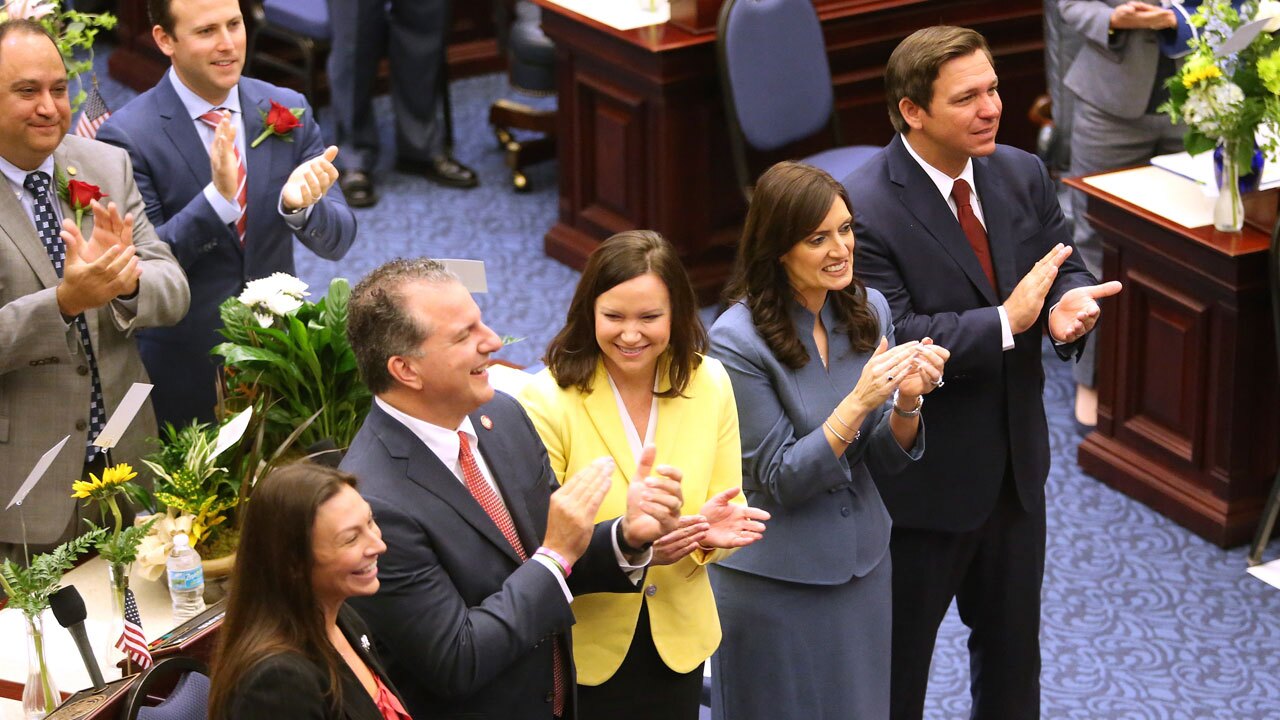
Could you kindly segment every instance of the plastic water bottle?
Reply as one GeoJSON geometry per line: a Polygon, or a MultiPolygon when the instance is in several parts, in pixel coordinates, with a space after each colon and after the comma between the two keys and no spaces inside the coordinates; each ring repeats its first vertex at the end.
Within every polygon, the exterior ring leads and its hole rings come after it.
{"type": "Polygon", "coordinates": [[[190,545],[189,538],[185,533],[173,536],[173,548],[166,561],[169,589],[172,601],[172,613],[175,624],[179,624],[204,611],[205,605],[203,597],[204,581],[201,557],[190,545]]]}

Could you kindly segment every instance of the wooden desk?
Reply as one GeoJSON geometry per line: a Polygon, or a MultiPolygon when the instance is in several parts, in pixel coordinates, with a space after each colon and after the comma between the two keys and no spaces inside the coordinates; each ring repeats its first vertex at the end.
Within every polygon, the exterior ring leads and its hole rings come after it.
{"type": "Polygon", "coordinates": [[[1269,237],[1247,226],[1243,234],[1220,234],[1210,226],[1187,229],[1074,178],[1065,182],[1088,195],[1087,217],[1104,242],[1104,278],[1122,280],[1126,289],[1105,304],[1102,322],[1092,341],[1099,342],[1099,419],[1096,431],[1089,434],[1079,449],[1079,463],[1086,472],[1146,504],[1221,547],[1240,545],[1251,538],[1280,456],[1280,408],[1266,263],[1269,237]]]}
{"type": "MultiPolygon", "coordinates": [[[[543,9],[543,30],[556,44],[558,97],[559,221],[546,233],[546,254],[579,269],[600,241],[619,231],[642,228],[658,230],[677,247],[703,300],[713,299],[728,274],[745,209],[733,169],[716,64],[714,34],[693,35],[669,24],[619,32],[544,0],[535,0],[543,9]]],[[[999,140],[1027,149],[1033,148],[1036,131],[1024,114],[1045,87],[1041,1],[1030,0],[814,0],[823,25],[844,139],[846,143],[884,145],[892,138],[883,92],[883,67],[892,49],[913,30],[940,23],[969,26],[983,33],[993,48],[1005,110],[999,140]]],[[[762,52],[781,52],[780,48],[762,48],[762,52]]]]}

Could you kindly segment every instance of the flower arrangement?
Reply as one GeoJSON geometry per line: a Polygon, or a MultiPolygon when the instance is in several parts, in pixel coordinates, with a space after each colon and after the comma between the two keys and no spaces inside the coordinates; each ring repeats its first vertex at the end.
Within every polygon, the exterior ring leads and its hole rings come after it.
{"type": "Polygon", "coordinates": [[[1231,221],[1237,229],[1244,222],[1237,183],[1241,168],[1249,168],[1257,147],[1268,157],[1275,160],[1280,147],[1280,39],[1273,34],[1280,29],[1280,2],[1246,0],[1236,8],[1230,0],[1204,0],[1187,21],[1195,33],[1188,45],[1190,51],[1179,70],[1165,82],[1171,98],[1159,108],[1174,120],[1188,124],[1183,143],[1192,155],[1223,146],[1223,193],[1233,204],[1231,221]]]}
{"type": "MultiPolygon", "coordinates": [[[[68,81],[75,81],[81,74],[92,70],[92,46],[99,30],[112,30],[118,21],[110,13],[85,13],[63,8],[60,0],[8,0],[0,11],[0,21],[11,19],[30,19],[40,22],[54,38],[67,69],[68,81]],[[78,52],[87,50],[87,58],[78,52]]],[[[71,103],[73,112],[77,109],[88,94],[82,87],[73,98],[71,103]]]]}
{"type": "MultiPolygon", "coordinates": [[[[147,533],[155,518],[143,524],[124,528],[122,512],[119,505],[118,496],[125,492],[125,485],[138,475],[128,463],[121,463],[111,467],[104,468],[101,479],[91,473],[89,480],[77,480],[73,482],[72,498],[96,501],[104,517],[109,511],[113,519],[112,533],[102,535],[96,545],[100,556],[113,566],[125,566],[135,561],[138,544],[147,533]]],[[[92,521],[85,519],[93,531],[106,530],[96,526],[92,521]]]]}
{"type": "Polygon", "coordinates": [[[346,337],[347,306],[351,287],[346,279],[335,277],[321,301],[307,302],[307,285],[294,277],[279,273],[248,284],[240,296],[227,299],[221,307],[224,342],[212,350],[225,359],[225,409],[235,413],[252,405],[261,421],[261,439],[248,437],[260,449],[279,447],[294,438],[304,448],[329,439],[339,448],[348,447],[369,409],[373,398],[359,378],[355,357],[346,337]]]}

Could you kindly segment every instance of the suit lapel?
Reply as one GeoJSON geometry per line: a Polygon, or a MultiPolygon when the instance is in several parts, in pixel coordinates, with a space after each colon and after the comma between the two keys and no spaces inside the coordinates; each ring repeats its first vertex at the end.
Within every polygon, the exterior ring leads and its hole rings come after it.
{"type": "MultiPolygon", "coordinates": [[[[344,692],[343,708],[347,717],[353,720],[382,720],[382,716],[376,705],[356,676],[348,670],[343,672],[344,692]]],[[[387,677],[381,665],[363,643],[371,640],[369,633],[358,630],[344,619],[340,612],[338,619],[339,628],[355,651],[365,663],[373,674],[394,694],[396,690],[387,677]]]]}
{"type": "Polygon", "coordinates": [[[602,362],[598,362],[596,372],[592,382],[592,391],[583,396],[584,408],[598,435],[602,439],[624,482],[630,482],[635,471],[636,459],[633,455],[607,373],[602,362]]]}
{"type": "MultiPolygon", "coordinates": [[[[477,412],[472,415],[472,423],[478,434],[478,448],[511,516],[518,535],[528,556],[542,543],[532,517],[528,512],[528,505],[520,495],[519,489],[504,481],[503,475],[504,471],[499,469],[502,460],[498,440],[491,431],[485,428],[481,420],[481,413],[477,412]]],[[[510,549],[510,545],[499,530],[498,535],[503,538],[503,544],[510,549]]],[[[512,557],[518,559],[513,550],[512,557]]],[[[551,492],[548,487],[545,492],[551,492]]]]}
{"type": "MultiPolygon", "coordinates": [[[[65,143],[61,143],[55,150],[54,155],[55,174],[52,180],[54,186],[53,190],[57,196],[62,218],[75,221],[75,212],[66,199],[62,198],[57,187],[57,178],[59,174],[65,175],[67,180],[76,179],[95,185],[100,185],[95,179],[86,175],[83,160],[72,153],[65,143]],[[74,177],[69,175],[69,168],[75,168],[77,173],[74,177]]],[[[100,347],[98,321],[98,313],[92,311],[84,313],[91,344],[95,348],[100,347]]],[[[91,237],[94,229],[94,218],[91,210],[86,209],[80,224],[81,235],[86,240],[91,237]]],[[[47,250],[44,256],[48,265],[52,268],[52,263],[48,261],[47,250]]],[[[107,202],[112,199],[105,199],[101,202],[107,202]]]]}
{"type": "MultiPolygon", "coordinates": [[[[673,404],[674,398],[660,398],[655,395],[653,402],[657,403],[656,428],[654,436],[654,445],[658,448],[680,448],[685,446],[681,441],[683,429],[683,413],[678,410],[678,406],[673,404]]],[[[668,362],[661,362],[658,369],[660,380],[658,386],[658,392],[664,392],[670,389],[668,362]]],[[[675,460],[668,456],[655,459],[655,463],[663,463],[674,464],[675,460]]]]}
{"type": "Polygon", "coordinates": [[[163,131],[170,141],[176,154],[182,157],[198,187],[202,188],[211,182],[210,160],[207,146],[195,129],[194,122],[188,115],[169,78],[165,75],[157,85],[157,108],[162,121],[163,131]]]}
{"type": "Polygon", "coordinates": [[[977,193],[982,207],[994,269],[996,273],[1000,298],[1008,297],[1020,279],[1016,274],[1016,244],[1020,238],[1013,237],[1012,218],[1009,213],[1009,206],[1002,200],[1011,196],[1007,191],[1001,178],[989,168],[988,158],[974,158],[974,176],[977,193]]]}
{"type": "Polygon", "coordinates": [[[479,533],[519,565],[519,557],[496,525],[470,493],[465,486],[439,458],[405,426],[390,416],[375,404],[365,423],[373,422],[376,431],[391,456],[406,461],[407,478],[439,498],[448,505],[479,533]]]}
{"type": "MultiPolygon", "coordinates": [[[[999,304],[995,293],[948,203],[940,194],[937,187],[903,145],[905,140],[898,134],[889,146],[890,179],[898,186],[900,201],[913,214],[960,268],[991,305],[999,304]]],[[[984,202],[982,211],[987,212],[987,206],[984,202]]],[[[993,206],[995,197],[991,195],[993,206]]]]}
{"type": "Polygon", "coordinates": [[[42,285],[47,288],[54,287],[59,283],[59,279],[48,254],[36,232],[33,222],[12,191],[8,182],[3,180],[4,186],[0,193],[0,228],[20,251],[42,285]]]}
{"type": "Polygon", "coordinates": [[[273,191],[268,186],[277,157],[277,152],[285,141],[281,138],[270,136],[266,138],[255,148],[249,147],[265,129],[262,113],[269,109],[270,103],[269,98],[254,96],[247,88],[243,81],[240,85],[241,104],[245,134],[244,143],[247,154],[246,168],[248,197],[245,247],[246,253],[254,253],[253,238],[265,236],[256,230],[263,218],[270,218],[277,214],[280,187],[273,191]]]}

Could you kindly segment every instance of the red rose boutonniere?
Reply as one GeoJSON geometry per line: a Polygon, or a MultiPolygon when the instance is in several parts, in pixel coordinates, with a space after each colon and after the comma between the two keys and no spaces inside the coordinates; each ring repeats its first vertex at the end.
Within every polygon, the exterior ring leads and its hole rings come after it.
{"type": "Polygon", "coordinates": [[[292,131],[302,124],[300,119],[304,113],[304,108],[288,108],[271,99],[269,111],[259,110],[264,126],[264,130],[251,144],[250,148],[255,148],[270,136],[277,136],[287,142],[292,142],[292,131]]]}
{"type": "Polygon", "coordinates": [[[70,180],[60,169],[55,171],[55,181],[59,197],[65,201],[74,210],[77,228],[81,225],[84,213],[91,208],[91,201],[100,200],[108,196],[98,186],[78,180],[70,180]]]}

